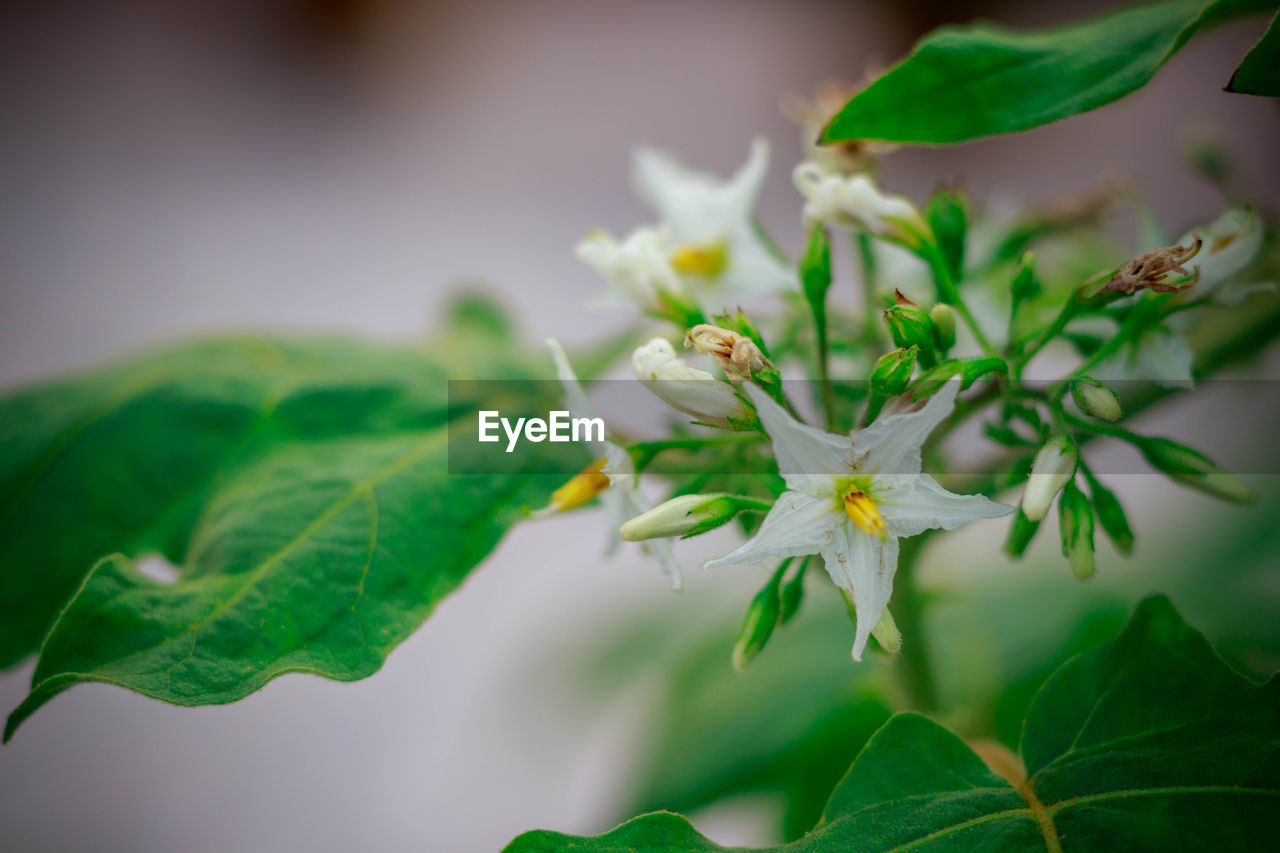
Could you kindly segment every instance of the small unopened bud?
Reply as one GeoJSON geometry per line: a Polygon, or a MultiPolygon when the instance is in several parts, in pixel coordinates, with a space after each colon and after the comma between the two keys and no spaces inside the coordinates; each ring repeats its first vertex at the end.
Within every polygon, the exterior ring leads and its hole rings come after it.
{"type": "Polygon", "coordinates": [[[1004,547],[1005,552],[1011,557],[1019,558],[1023,555],[1038,531],[1041,522],[1028,519],[1022,510],[1018,509],[1015,514],[1004,547]]]}
{"type": "Polygon", "coordinates": [[[900,303],[884,311],[884,321],[894,343],[901,348],[918,347],[921,355],[932,355],[935,349],[932,322],[927,313],[912,303],[900,303]]]}
{"type": "Polygon", "coordinates": [[[718,495],[690,494],[672,498],[622,524],[619,533],[623,540],[635,541],[684,535],[701,522],[715,519],[716,527],[729,520],[734,513],[719,511],[723,505],[717,506],[718,495]]]}
{"type": "Polygon", "coordinates": [[[743,670],[764,647],[778,622],[781,610],[780,589],[781,572],[775,572],[772,578],[757,594],[749,606],[735,640],[732,656],[732,662],[735,669],[743,670]]]}
{"type": "Polygon", "coordinates": [[[1079,581],[1089,578],[1095,572],[1094,547],[1094,519],[1089,500],[1073,482],[1068,482],[1063,490],[1059,503],[1059,519],[1063,553],[1079,581]]]}
{"type": "Polygon", "coordinates": [[[732,382],[752,379],[767,371],[777,370],[751,338],[733,331],[709,324],[698,324],[687,332],[684,344],[702,354],[711,356],[732,382]]]}
{"type": "Polygon", "coordinates": [[[1183,266],[1200,251],[1202,240],[1197,237],[1190,244],[1154,249],[1132,259],[1110,276],[1096,292],[1130,295],[1139,290],[1148,289],[1158,293],[1174,292],[1192,286],[1199,277],[1198,267],[1188,271],[1183,266]]]}
{"type": "Polygon", "coordinates": [[[1117,421],[1123,413],[1117,395],[1108,387],[1099,381],[1089,378],[1083,378],[1073,383],[1072,393],[1078,407],[1087,414],[1108,421],[1117,421]]]}
{"type": "Polygon", "coordinates": [[[918,347],[912,346],[907,348],[894,350],[880,357],[876,363],[870,378],[871,391],[887,397],[901,394],[909,384],[917,361],[918,347]]]}
{"type": "Polygon", "coordinates": [[[1011,284],[1011,316],[1016,317],[1020,307],[1026,300],[1034,297],[1040,292],[1041,286],[1037,279],[1035,272],[1036,257],[1034,251],[1027,251],[1021,256],[1019,268],[1011,284]]]}
{"type": "Polygon", "coordinates": [[[632,365],[636,376],[653,393],[675,408],[690,415],[707,424],[729,429],[738,428],[750,422],[753,416],[730,385],[719,380],[707,372],[686,365],[677,357],[671,344],[663,338],[654,338],[647,344],[635,350],[632,356],[632,365]]]}
{"type": "Polygon", "coordinates": [[[1074,443],[1066,436],[1056,436],[1044,444],[1035,457],[1021,503],[1022,512],[1029,520],[1038,522],[1043,519],[1056,496],[1073,477],[1075,472],[1078,456],[1074,443]]]}
{"type": "Polygon", "coordinates": [[[1244,504],[1254,502],[1256,496],[1252,489],[1237,478],[1221,470],[1207,457],[1191,448],[1163,438],[1147,438],[1138,443],[1139,449],[1150,464],[1179,483],[1227,501],[1244,504]]]}
{"type": "Polygon", "coordinates": [[[803,291],[810,304],[816,307],[825,304],[826,295],[832,281],[830,242],[826,229],[821,222],[815,222],[810,226],[809,235],[804,253],[799,261],[799,269],[803,291]]]}
{"type": "Polygon", "coordinates": [[[1106,534],[1120,553],[1126,555],[1132,552],[1134,541],[1134,536],[1121,503],[1114,493],[1104,487],[1090,475],[1088,478],[1090,495],[1097,518],[1106,534]]]}
{"type": "Polygon", "coordinates": [[[933,325],[934,341],[940,353],[944,353],[954,346],[956,341],[956,315],[954,310],[951,306],[944,303],[937,303],[930,309],[929,316],[933,325]]]}

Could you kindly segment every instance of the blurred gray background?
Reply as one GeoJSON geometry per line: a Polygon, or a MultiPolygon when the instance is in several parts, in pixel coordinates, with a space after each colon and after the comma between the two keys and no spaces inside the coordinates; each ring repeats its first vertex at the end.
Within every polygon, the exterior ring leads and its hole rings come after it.
{"type": "MultiPolygon", "coordinates": [[[[760,215],[791,251],[800,244],[799,204],[787,176],[800,151],[796,130],[778,111],[779,100],[829,78],[859,79],[867,65],[891,63],[931,26],[981,15],[1023,25],[1057,22],[1108,4],[885,2],[526,2],[501,4],[340,0],[205,0],[72,3],[55,1],[0,9],[0,379],[7,386],[56,374],[170,338],[231,328],[334,329],[384,337],[421,335],[449,291],[478,280],[510,302],[530,334],[585,342],[626,318],[583,308],[602,285],[572,258],[572,245],[592,225],[623,232],[645,216],[626,185],[628,149],[641,140],[678,150],[692,163],[727,173],[740,162],[754,133],[771,138],[775,157],[760,215]]],[[[559,649],[589,639],[619,613],[669,597],[658,571],[631,552],[602,563],[600,520],[589,513],[514,530],[490,562],[369,680],[348,686],[293,674],[233,707],[178,710],[105,686],[78,687],[34,717],[0,754],[0,845],[8,850],[371,850],[492,851],[534,825],[590,833],[609,828],[636,748],[629,695],[606,715],[546,688],[559,649]]],[[[1265,23],[1255,18],[1199,36],[1145,90],[1115,105],[1038,131],[942,150],[902,151],[886,161],[884,184],[921,200],[938,181],[960,179],[975,193],[1043,201],[1118,177],[1143,194],[1172,234],[1221,211],[1219,193],[1183,167],[1188,139],[1213,137],[1233,155],[1242,185],[1274,204],[1280,184],[1280,116],[1271,102],[1219,91],[1265,23]]],[[[692,589],[670,605],[680,617],[739,607],[758,585],[758,572],[693,577],[692,589]]],[[[704,816],[698,825],[723,844],[761,838],[773,815],[752,805],[704,816]]],[[[1178,492],[1138,512],[1137,524],[1188,509],[1201,499],[1178,492]]],[[[25,694],[31,664],[0,676],[0,705],[10,709],[25,694]]],[[[690,567],[725,541],[700,542],[681,552],[690,567]]],[[[969,540],[987,550],[1002,527],[977,530],[969,540]]]]}

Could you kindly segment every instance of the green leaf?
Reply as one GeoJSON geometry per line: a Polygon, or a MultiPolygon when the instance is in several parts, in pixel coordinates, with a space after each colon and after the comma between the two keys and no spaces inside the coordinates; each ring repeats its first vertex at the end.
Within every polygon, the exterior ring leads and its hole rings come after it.
{"type": "MultiPolygon", "coordinates": [[[[177,704],[229,703],[283,672],[301,670],[349,680],[369,675],[486,554],[524,505],[541,502],[552,483],[526,476],[449,477],[447,442],[451,422],[475,402],[447,393],[447,372],[426,349],[325,338],[290,340],[240,337],[176,346],[76,378],[27,389],[0,400],[0,664],[12,664],[43,645],[30,696],[9,720],[5,740],[26,716],[62,689],[81,681],[106,681],[177,704]],[[158,553],[180,569],[176,583],[160,583],[139,572],[133,560],[158,553]]],[[[528,371],[529,357],[517,357],[509,331],[482,303],[464,303],[444,336],[490,337],[476,370],[528,371]]]]}
{"type": "Polygon", "coordinates": [[[1232,76],[1226,87],[1226,91],[1239,93],[1273,97],[1280,97],[1280,12],[1274,18],[1259,42],[1251,49],[1232,76]]]}
{"type": "Polygon", "coordinates": [[[922,40],[907,58],[852,98],[823,131],[822,142],[868,139],[925,144],[950,144],[987,136],[1025,130],[1100,107],[1142,87],[1201,25],[1267,7],[1253,0],[1207,3],[1203,0],[1170,0],[1127,8],[1085,21],[1041,31],[1019,32],[986,23],[941,27],[922,40]]]}
{"type": "MultiPolygon", "coordinates": [[[[1117,639],[1066,663],[1045,683],[1028,712],[1020,749],[1027,776],[1011,754],[996,773],[960,738],[919,714],[897,714],[872,737],[831,797],[821,824],[796,844],[768,850],[843,851],[958,851],[1000,849],[1067,851],[1124,850],[1264,850],[1272,834],[1272,814],[1280,799],[1280,768],[1273,758],[1280,747],[1280,679],[1253,685],[1231,670],[1179,616],[1165,597],[1142,601],[1117,639]]],[[[640,816],[605,835],[585,839],[537,830],[514,840],[506,853],[644,849],[651,852],[718,850],[675,814],[640,816]]]]}

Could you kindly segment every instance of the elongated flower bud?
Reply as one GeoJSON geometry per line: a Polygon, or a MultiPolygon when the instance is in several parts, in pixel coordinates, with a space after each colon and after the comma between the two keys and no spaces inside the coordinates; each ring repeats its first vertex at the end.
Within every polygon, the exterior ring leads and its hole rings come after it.
{"type": "Polygon", "coordinates": [[[753,416],[731,386],[706,372],[686,365],[677,357],[671,344],[663,338],[654,338],[647,344],[635,350],[632,357],[632,365],[636,376],[653,393],[675,408],[711,425],[732,429],[749,423],[753,416]]]}
{"type": "Polygon", "coordinates": [[[703,533],[725,524],[743,510],[767,511],[771,505],[762,501],[725,494],[693,494],[673,497],[654,508],[631,519],[622,525],[619,532],[622,540],[633,541],[679,536],[685,538],[703,533]]]}
{"type": "Polygon", "coordinates": [[[907,348],[894,350],[880,357],[873,370],[870,379],[872,391],[887,396],[895,396],[905,391],[910,381],[917,361],[918,347],[912,346],[907,348]]]}
{"type": "Polygon", "coordinates": [[[1122,416],[1123,412],[1116,394],[1102,382],[1089,378],[1083,378],[1072,383],[1072,393],[1078,407],[1087,414],[1108,421],[1116,421],[1122,416]]]}
{"type": "Polygon", "coordinates": [[[800,163],[793,173],[793,183],[805,198],[804,217],[807,224],[823,223],[848,230],[863,231],[913,250],[918,249],[932,239],[929,226],[914,205],[905,197],[883,193],[868,176],[860,174],[848,177],[830,172],[813,162],[800,163]]]}
{"type": "Polygon", "coordinates": [[[1139,449],[1150,464],[1181,484],[1221,499],[1240,504],[1252,503],[1257,498],[1252,489],[1237,478],[1219,469],[1209,458],[1189,447],[1164,438],[1145,438],[1138,445],[1139,449]]]}
{"type": "Polygon", "coordinates": [[[780,590],[781,572],[776,573],[754,598],[749,606],[736,638],[732,654],[732,662],[735,669],[740,670],[744,669],[764,647],[778,622],[781,609],[780,590]]]}
{"type": "Polygon", "coordinates": [[[944,353],[954,346],[956,341],[956,315],[954,310],[951,306],[944,303],[937,303],[930,309],[929,316],[932,323],[935,343],[940,353],[944,353]]]}
{"type": "Polygon", "coordinates": [[[1038,522],[1044,518],[1053,500],[1074,475],[1078,457],[1074,443],[1064,436],[1057,436],[1047,441],[1036,455],[1021,503],[1022,510],[1027,519],[1038,522]]]}
{"type": "Polygon", "coordinates": [[[1076,577],[1080,580],[1088,579],[1095,572],[1094,547],[1094,523],[1093,512],[1088,499],[1073,482],[1068,482],[1063,490],[1059,503],[1060,531],[1063,551],[1076,577]]]}
{"type": "Polygon", "coordinates": [[[1114,493],[1103,487],[1091,474],[1088,478],[1090,496],[1097,518],[1106,534],[1121,554],[1128,555],[1133,551],[1134,536],[1121,503],[1114,493]]]}
{"type": "Polygon", "coordinates": [[[1003,549],[1010,557],[1021,558],[1038,531],[1041,522],[1029,520],[1020,508],[1015,514],[1003,549]]]}

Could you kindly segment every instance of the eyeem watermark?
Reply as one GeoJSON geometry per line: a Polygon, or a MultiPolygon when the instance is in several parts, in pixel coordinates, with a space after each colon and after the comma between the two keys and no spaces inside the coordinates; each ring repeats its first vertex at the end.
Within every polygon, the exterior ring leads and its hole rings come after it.
{"type": "Polygon", "coordinates": [[[602,418],[573,418],[569,411],[559,410],[549,411],[547,419],[534,417],[511,419],[501,416],[498,410],[480,410],[478,414],[478,441],[483,442],[498,442],[502,439],[498,432],[500,426],[508,441],[504,452],[512,453],[521,437],[531,442],[537,443],[547,440],[554,442],[579,442],[604,441],[605,426],[602,418]]]}

